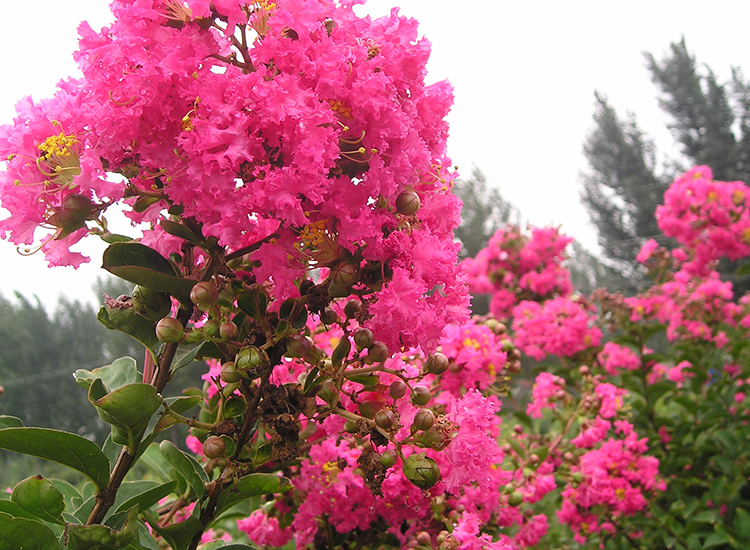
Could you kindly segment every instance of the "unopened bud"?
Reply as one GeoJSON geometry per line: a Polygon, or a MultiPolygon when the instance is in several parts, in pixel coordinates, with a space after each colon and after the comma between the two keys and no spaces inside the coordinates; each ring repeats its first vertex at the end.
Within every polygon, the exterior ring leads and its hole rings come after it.
{"type": "Polygon", "coordinates": [[[411,396],[411,400],[415,405],[420,406],[425,406],[430,401],[431,397],[430,391],[427,387],[421,386],[415,386],[412,390],[411,396]]]}
{"type": "Polygon", "coordinates": [[[439,352],[435,352],[430,355],[427,360],[425,364],[425,368],[429,373],[437,375],[444,373],[449,367],[450,363],[447,357],[443,354],[439,352]]]}
{"type": "Polygon", "coordinates": [[[200,281],[193,286],[190,293],[190,300],[202,311],[206,311],[218,302],[219,298],[219,292],[215,285],[209,281],[200,281]]]}
{"type": "Polygon", "coordinates": [[[419,210],[421,203],[419,196],[413,189],[407,189],[400,193],[396,199],[395,206],[398,213],[403,215],[410,216],[415,214],[419,210]]]}
{"type": "Polygon", "coordinates": [[[387,468],[389,468],[396,464],[399,454],[393,449],[386,449],[380,456],[380,460],[383,465],[387,468]]]}
{"type": "Polygon", "coordinates": [[[366,348],[370,348],[374,343],[374,336],[373,332],[369,329],[365,328],[360,328],[355,332],[354,337],[354,341],[357,348],[361,350],[366,348]]]}
{"type": "Polygon", "coordinates": [[[389,388],[389,393],[390,397],[394,399],[398,399],[402,398],[405,394],[408,388],[406,384],[401,380],[397,380],[392,382],[389,388]]]}
{"type": "Polygon", "coordinates": [[[303,335],[294,335],[287,339],[287,348],[285,354],[286,357],[293,358],[300,358],[307,354],[312,348],[314,343],[311,338],[303,335]]]}
{"type": "Polygon", "coordinates": [[[168,294],[155,291],[140,286],[136,286],[132,294],[133,306],[136,312],[140,315],[151,321],[157,321],[169,314],[171,307],[171,300],[168,294]]]}
{"type": "Polygon", "coordinates": [[[365,358],[366,362],[375,363],[380,363],[384,361],[388,358],[389,354],[388,348],[385,343],[379,341],[375,341],[368,349],[368,353],[365,358]]]}
{"type": "Polygon", "coordinates": [[[508,504],[511,506],[515,507],[520,505],[523,501],[523,495],[522,493],[518,491],[513,491],[508,498],[508,504]]]}
{"type": "Polygon", "coordinates": [[[338,321],[338,316],[334,309],[330,307],[326,307],[323,311],[320,316],[320,321],[326,325],[330,325],[338,321]]]}
{"type": "Polygon", "coordinates": [[[359,273],[357,267],[350,263],[343,260],[331,268],[329,278],[330,283],[339,287],[348,288],[358,281],[359,277],[359,273]]]}
{"type": "Polygon", "coordinates": [[[344,313],[348,319],[354,318],[361,312],[362,306],[361,302],[357,300],[351,300],[344,306],[344,313]]]}
{"type": "Polygon", "coordinates": [[[384,430],[389,431],[393,430],[398,426],[395,415],[393,411],[389,409],[381,409],[375,413],[374,420],[377,426],[384,430]]]}
{"type": "Polygon", "coordinates": [[[241,377],[236,367],[235,363],[230,361],[225,363],[221,367],[220,376],[221,380],[227,383],[232,383],[240,381],[241,377]]]}
{"type": "Polygon", "coordinates": [[[226,445],[223,439],[219,436],[210,436],[203,442],[203,453],[207,458],[216,459],[224,457],[226,450],[226,445]]]}
{"type": "Polygon", "coordinates": [[[219,328],[219,333],[222,340],[234,340],[237,336],[239,331],[237,326],[234,322],[228,321],[229,322],[222,323],[219,328]]]}
{"type": "Polygon", "coordinates": [[[420,409],[415,416],[412,424],[411,431],[414,432],[421,430],[425,431],[430,429],[434,424],[435,420],[435,416],[433,412],[429,409],[420,409]]]}
{"type": "Polygon", "coordinates": [[[404,460],[403,469],[403,473],[408,480],[421,489],[428,489],[436,484],[440,478],[440,470],[435,460],[426,456],[424,453],[412,454],[404,460]]]}
{"type": "Polygon", "coordinates": [[[156,328],[156,336],[161,342],[170,343],[175,343],[181,341],[184,335],[184,327],[177,319],[166,317],[158,321],[156,328]]]}

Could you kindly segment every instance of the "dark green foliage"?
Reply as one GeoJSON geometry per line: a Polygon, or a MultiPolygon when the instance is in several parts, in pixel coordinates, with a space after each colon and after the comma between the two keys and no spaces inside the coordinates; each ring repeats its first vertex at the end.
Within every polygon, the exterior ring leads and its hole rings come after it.
{"type": "Polygon", "coordinates": [[[657,205],[662,203],[664,192],[676,175],[693,165],[708,165],[718,181],[750,180],[750,87],[738,69],[734,69],[731,82],[721,84],[711,69],[698,65],[694,56],[690,54],[684,40],[671,44],[667,55],[660,61],[650,54],[644,54],[652,80],[660,91],[659,106],[670,118],[669,127],[684,158],[657,165],[654,143],[640,130],[632,113],[623,119],[600,93],[595,96],[594,127],[583,146],[590,170],[583,177],[582,199],[598,232],[604,256],[623,277],[625,292],[633,291],[646,285],[642,270],[634,258],[642,245],[648,238],[655,238],[660,244],[670,247],[673,243],[659,233],[654,215],[657,205]]]}
{"type": "Polygon", "coordinates": [[[498,189],[489,186],[485,176],[479,169],[475,168],[470,178],[465,180],[460,179],[456,181],[453,191],[464,202],[461,214],[461,222],[455,233],[456,239],[461,242],[462,246],[460,253],[460,258],[474,257],[482,248],[486,247],[491,236],[499,229],[509,223],[519,224],[520,215],[518,209],[502,197],[498,189]]]}

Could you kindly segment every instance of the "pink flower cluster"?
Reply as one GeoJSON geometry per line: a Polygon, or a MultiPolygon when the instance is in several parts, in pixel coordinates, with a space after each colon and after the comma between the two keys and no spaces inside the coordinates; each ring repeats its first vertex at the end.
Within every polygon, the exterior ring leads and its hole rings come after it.
{"type": "Polygon", "coordinates": [[[619,519],[642,511],[647,506],[649,497],[656,491],[664,491],[667,485],[659,476],[657,459],[644,454],[647,450],[646,438],[638,438],[631,425],[624,421],[615,421],[616,431],[622,438],[609,438],[596,449],[590,450],[581,456],[578,464],[572,468],[573,475],[581,479],[569,485],[562,493],[563,501],[558,516],[561,521],[571,526],[578,542],[584,545],[589,535],[603,532],[614,533],[614,527],[607,518],[619,519]]]}
{"type": "Polygon", "coordinates": [[[522,351],[535,359],[540,360],[549,354],[569,357],[585,349],[599,345],[602,335],[601,330],[594,325],[593,306],[583,299],[559,297],[541,303],[524,300],[513,309],[513,329],[515,333],[514,342],[522,351]]]}
{"type": "Polygon", "coordinates": [[[470,290],[475,293],[487,293],[492,295],[490,311],[494,317],[501,320],[509,318],[513,307],[521,300],[543,301],[558,296],[567,296],[573,291],[569,273],[562,264],[565,259],[565,249],[572,239],[560,234],[558,228],[531,228],[530,235],[524,235],[518,226],[511,226],[497,231],[491,238],[487,247],[479,252],[476,257],[462,262],[468,272],[470,290]]]}
{"type": "Polygon", "coordinates": [[[14,124],[0,127],[0,157],[9,159],[0,177],[0,198],[8,216],[0,222],[0,236],[30,250],[41,249],[51,265],[76,265],[89,260],[69,248],[88,233],[109,235],[103,213],[115,203],[122,204],[132,221],[148,223],[141,241],[167,256],[184,242],[165,232],[159,224],[167,209],[193,221],[204,237],[215,238],[227,253],[256,244],[246,258],[258,283],[264,283],[277,300],[300,295],[296,284],[315,268],[329,267],[354,277],[345,283],[366,291],[369,272],[381,273],[385,282],[368,299],[370,326],[391,349],[421,345],[433,349],[445,324],[465,321],[468,297],[456,263],[458,248],[451,236],[459,221],[460,201],[450,192],[454,178],[446,152],[447,114],[453,99],[449,83],[424,84],[430,44],[418,36],[417,22],[393,12],[377,21],[356,16],[351,2],[291,0],[278,6],[269,2],[138,0],[114,0],[115,23],[98,33],[82,23],[80,49],[76,56],[84,77],[62,82],[53,98],[36,103],[27,98],[19,104],[14,124]]]}
{"type": "Polygon", "coordinates": [[[713,180],[711,169],[706,166],[696,166],[677,179],[665,193],[663,205],[657,208],[656,213],[659,227],[665,235],[674,238],[693,253],[690,260],[684,267],[693,274],[706,274],[706,266],[723,256],[735,260],[750,255],[750,212],[747,207],[750,190],[743,182],[726,182],[713,180]]]}

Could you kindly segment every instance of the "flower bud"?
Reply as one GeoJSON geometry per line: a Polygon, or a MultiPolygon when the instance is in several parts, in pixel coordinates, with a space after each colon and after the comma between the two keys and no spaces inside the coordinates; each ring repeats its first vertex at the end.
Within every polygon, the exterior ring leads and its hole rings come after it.
{"type": "Polygon", "coordinates": [[[302,357],[310,351],[314,344],[311,338],[303,335],[293,335],[286,340],[287,348],[284,356],[291,358],[298,358],[302,357]]]}
{"type": "Polygon", "coordinates": [[[428,489],[436,484],[440,478],[440,473],[439,468],[435,460],[426,456],[424,453],[412,454],[404,460],[403,467],[403,473],[408,480],[421,489],[428,489]]]}
{"type": "Polygon", "coordinates": [[[335,310],[330,307],[326,307],[323,311],[320,316],[320,320],[322,324],[328,325],[335,324],[338,320],[338,316],[335,310]]]}
{"type": "Polygon", "coordinates": [[[384,361],[388,358],[389,354],[388,348],[385,343],[379,341],[375,341],[368,349],[368,353],[365,357],[365,362],[369,364],[376,363],[380,363],[384,361]]]}
{"type": "Polygon", "coordinates": [[[408,388],[406,384],[401,380],[396,380],[390,384],[389,393],[390,397],[394,399],[398,399],[402,398],[405,394],[408,388]]]}
{"type": "Polygon", "coordinates": [[[190,300],[202,311],[207,311],[209,308],[217,303],[219,299],[219,292],[215,285],[209,281],[200,281],[193,286],[190,293],[190,300]]]}
{"type": "Polygon", "coordinates": [[[389,409],[381,409],[375,413],[374,420],[377,426],[384,430],[389,431],[394,430],[398,425],[395,415],[393,411],[389,409]]]}
{"type": "Polygon", "coordinates": [[[508,498],[508,504],[511,506],[515,507],[520,505],[523,501],[523,494],[519,491],[513,491],[508,498]]]}
{"type": "Polygon", "coordinates": [[[447,357],[443,354],[439,352],[433,352],[428,358],[425,364],[425,368],[428,372],[432,374],[439,375],[445,372],[448,368],[450,363],[447,357]]]}
{"type": "Polygon", "coordinates": [[[412,389],[411,398],[412,403],[418,406],[425,406],[430,401],[431,397],[430,391],[427,387],[421,386],[416,386],[412,389]]]}
{"type": "Polygon", "coordinates": [[[362,305],[360,301],[356,300],[351,300],[344,306],[344,313],[348,319],[354,318],[360,313],[362,309],[362,305]]]}
{"type": "Polygon", "coordinates": [[[262,356],[259,349],[254,346],[248,346],[240,349],[237,353],[235,358],[237,369],[242,370],[252,369],[261,365],[262,361],[262,356]]]}
{"type": "Polygon", "coordinates": [[[90,218],[94,209],[94,205],[88,197],[77,193],[73,193],[66,196],[63,200],[59,210],[50,216],[47,221],[54,226],[62,229],[65,236],[71,233],[84,226],[85,221],[90,218]]]}
{"type": "Polygon", "coordinates": [[[224,458],[226,450],[226,445],[223,439],[219,436],[214,435],[207,438],[203,444],[203,454],[208,458],[213,459],[224,458]]]}
{"type": "Polygon", "coordinates": [[[415,416],[411,427],[411,431],[414,432],[421,430],[425,431],[430,429],[434,424],[435,420],[435,416],[433,412],[429,409],[420,409],[415,416]]]}
{"type": "Polygon", "coordinates": [[[219,324],[216,320],[212,319],[208,319],[201,328],[201,331],[207,336],[213,338],[218,338],[220,335],[220,329],[219,324]]]}
{"type": "Polygon", "coordinates": [[[133,306],[136,312],[140,315],[151,321],[157,321],[169,314],[171,307],[171,300],[168,294],[151,290],[141,286],[136,286],[132,294],[133,306]]]}
{"type": "Polygon", "coordinates": [[[354,341],[356,346],[360,350],[371,347],[374,343],[374,337],[373,333],[370,329],[364,328],[360,328],[355,332],[354,337],[354,341]]]}
{"type": "Polygon", "coordinates": [[[330,283],[337,286],[347,288],[351,287],[359,278],[359,273],[357,267],[350,263],[343,260],[331,268],[329,278],[330,283]]]}
{"type": "Polygon", "coordinates": [[[413,189],[408,189],[401,192],[396,199],[395,206],[398,213],[403,215],[410,216],[415,214],[419,210],[421,203],[419,196],[413,189]]]}
{"type": "Polygon", "coordinates": [[[386,449],[380,456],[380,460],[383,465],[387,468],[389,468],[395,465],[398,459],[398,452],[393,449],[386,449]]]}
{"type": "Polygon", "coordinates": [[[239,332],[237,325],[233,322],[229,321],[228,322],[222,323],[219,327],[219,334],[222,340],[229,341],[234,340],[237,336],[239,332]]]}
{"type": "Polygon", "coordinates": [[[221,367],[220,376],[221,380],[227,383],[234,383],[240,381],[241,376],[237,370],[236,364],[232,361],[224,363],[221,367]]]}
{"type": "Polygon", "coordinates": [[[327,403],[333,407],[339,400],[339,394],[338,389],[335,384],[332,380],[325,380],[320,386],[318,390],[317,395],[327,403]]]}
{"type": "Polygon", "coordinates": [[[181,341],[184,335],[184,326],[176,319],[168,317],[165,317],[158,322],[156,326],[156,336],[161,342],[170,343],[175,343],[181,341]]]}
{"type": "Polygon", "coordinates": [[[415,539],[419,545],[426,546],[430,546],[432,541],[429,533],[425,531],[421,531],[416,535],[415,539]]]}

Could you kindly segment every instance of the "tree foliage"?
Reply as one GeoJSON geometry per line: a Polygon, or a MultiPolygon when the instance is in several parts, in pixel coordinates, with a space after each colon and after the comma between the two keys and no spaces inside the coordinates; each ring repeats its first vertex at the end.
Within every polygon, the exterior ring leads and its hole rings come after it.
{"type": "Polygon", "coordinates": [[[734,69],[730,82],[721,83],[710,68],[699,65],[683,39],[670,45],[668,53],[660,60],[650,54],[645,54],[646,64],[654,83],[660,91],[659,106],[670,118],[669,128],[683,158],[666,160],[660,166],[653,141],[638,127],[635,115],[630,113],[621,118],[603,94],[595,93],[594,126],[584,145],[584,152],[590,168],[583,176],[582,200],[597,230],[604,257],[628,280],[631,291],[645,284],[642,270],[634,259],[643,243],[650,238],[657,238],[662,245],[671,246],[670,240],[658,236],[654,212],[670,182],[688,165],[709,165],[717,179],[747,181],[750,176],[750,87],[738,69],[734,69]]]}

